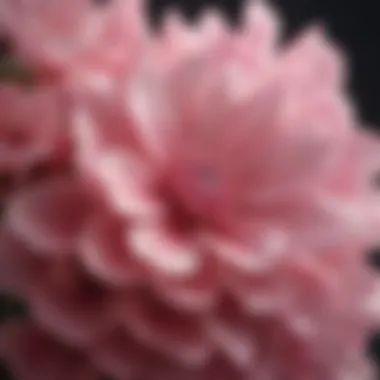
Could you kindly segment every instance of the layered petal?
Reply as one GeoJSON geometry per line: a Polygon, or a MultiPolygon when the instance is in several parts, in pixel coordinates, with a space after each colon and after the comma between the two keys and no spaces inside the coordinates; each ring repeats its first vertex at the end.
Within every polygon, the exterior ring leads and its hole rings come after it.
{"type": "Polygon", "coordinates": [[[7,213],[7,218],[11,229],[23,240],[28,244],[30,244],[41,254],[62,254],[66,253],[74,248],[82,226],[91,206],[90,200],[86,197],[80,184],[74,180],[62,177],[58,177],[46,182],[39,183],[23,189],[16,193],[10,203],[7,213]]]}
{"type": "Polygon", "coordinates": [[[7,360],[10,365],[13,372],[20,380],[26,379],[45,380],[63,380],[69,378],[75,380],[93,380],[97,379],[98,374],[91,365],[84,354],[74,348],[67,347],[61,344],[43,331],[39,327],[32,323],[27,321],[16,321],[1,327],[0,342],[0,354],[2,358],[7,360]]]}

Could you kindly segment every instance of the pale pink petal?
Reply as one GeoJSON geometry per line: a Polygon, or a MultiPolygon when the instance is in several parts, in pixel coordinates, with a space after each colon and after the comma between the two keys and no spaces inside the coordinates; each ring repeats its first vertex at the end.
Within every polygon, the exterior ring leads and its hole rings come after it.
{"type": "Polygon", "coordinates": [[[154,216],[160,213],[160,205],[149,191],[149,185],[153,186],[149,170],[139,159],[139,158],[125,152],[109,152],[102,156],[99,161],[99,174],[106,185],[106,191],[108,192],[109,198],[116,211],[132,218],[137,217],[147,217],[154,216]]]}
{"type": "Polygon", "coordinates": [[[201,260],[199,248],[196,243],[185,237],[178,236],[170,231],[154,225],[153,226],[141,224],[131,228],[129,232],[126,232],[125,239],[125,244],[131,251],[132,256],[148,268],[165,276],[170,277],[187,277],[192,276],[199,271],[201,264],[201,260]]]}
{"type": "Polygon", "coordinates": [[[245,36],[248,40],[251,46],[252,50],[256,53],[257,59],[267,58],[266,54],[274,52],[280,36],[282,26],[279,18],[274,9],[265,1],[248,0],[245,6],[246,8],[244,14],[244,28],[245,36]]]}
{"type": "Polygon", "coordinates": [[[321,27],[315,26],[305,31],[300,37],[293,42],[285,53],[284,69],[290,67],[296,76],[294,69],[299,70],[299,76],[297,81],[305,80],[305,84],[311,82],[315,86],[329,88],[334,90],[339,89],[346,79],[346,62],[337,47],[332,45],[330,41],[326,38],[326,33],[321,27]],[[307,76],[301,76],[307,72],[307,76]],[[292,69],[290,65],[294,65],[292,69]]]}
{"type": "Polygon", "coordinates": [[[154,277],[152,283],[157,292],[157,296],[174,307],[191,312],[204,312],[212,309],[218,301],[222,291],[220,281],[223,269],[209,254],[206,249],[204,252],[205,257],[198,271],[189,277],[180,278],[174,278],[170,276],[161,275],[154,277]]]}
{"type": "MultiPolygon", "coordinates": [[[[164,159],[167,159],[168,152],[167,147],[168,140],[175,129],[177,120],[174,118],[174,114],[171,102],[167,97],[167,87],[168,83],[164,82],[161,76],[157,74],[157,67],[149,62],[139,69],[133,76],[123,83],[122,98],[126,109],[130,114],[132,118],[132,126],[133,132],[146,160],[151,162],[151,165],[159,169],[164,159]]],[[[170,57],[165,48],[164,54],[170,57]]]]}

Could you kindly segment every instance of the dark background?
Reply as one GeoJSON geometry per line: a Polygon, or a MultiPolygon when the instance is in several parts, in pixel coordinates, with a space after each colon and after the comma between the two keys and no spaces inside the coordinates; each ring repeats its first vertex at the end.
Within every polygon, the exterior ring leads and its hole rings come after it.
{"type": "MultiPolygon", "coordinates": [[[[380,9],[379,0],[272,0],[271,2],[281,11],[287,24],[286,35],[290,37],[311,23],[322,21],[326,26],[331,37],[342,47],[346,54],[351,68],[351,79],[349,85],[349,90],[358,107],[363,120],[380,131],[380,9]]],[[[215,6],[223,10],[232,23],[238,22],[241,6],[244,0],[150,0],[149,12],[153,22],[157,24],[161,16],[168,8],[175,7],[181,10],[191,19],[197,16],[206,6],[215,6]]],[[[380,364],[380,335],[374,334],[369,336],[368,353],[380,364]]],[[[17,305],[6,304],[0,300],[0,314],[10,314],[19,312],[17,305]]],[[[380,254],[372,251],[371,263],[380,268],[380,254]]],[[[8,376],[0,370],[0,380],[4,380],[8,376]]],[[[0,57],[1,51],[4,47],[0,45],[0,57]]]]}

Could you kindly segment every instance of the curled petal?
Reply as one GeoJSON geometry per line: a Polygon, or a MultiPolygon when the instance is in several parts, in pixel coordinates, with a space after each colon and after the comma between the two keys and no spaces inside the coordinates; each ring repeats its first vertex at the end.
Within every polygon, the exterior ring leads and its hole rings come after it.
{"type": "Polygon", "coordinates": [[[198,270],[192,276],[183,278],[174,278],[170,276],[153,276],[153,285],[157,291],[157,296],[162,298],[164,302],[168,302],[172,307],[191,312],[205,312],[212,309],[218,301],[221,291],[220,281],[222,274],[222,269],[218,263],[205,250],[204,254],[205,256],[198,270]]]}
{"type": "Polygon", "coordinates": [[[201,263],[201,259],[199,253],[199,248],[192,241],[173,233],[158,226],[140,225],[133,227],[126,233],[125,240],[125,244],[131,251],[132,256],[141,263],[151,270],[160,273],[164,276],[182,278],[191,276],[198,272],[201,263]]]}

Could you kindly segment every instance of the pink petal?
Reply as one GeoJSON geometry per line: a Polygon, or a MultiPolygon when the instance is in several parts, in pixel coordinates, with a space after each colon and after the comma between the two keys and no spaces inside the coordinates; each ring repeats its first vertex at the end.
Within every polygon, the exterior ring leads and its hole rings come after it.
{"type": "Polygon", "coordinates": [[[311,80],[314,86],[323,87],[333,89],[339,89],[346,79],[346,63],[336,46],[333,46],[326,37],[323,28],[314,26],[309,28],[297,39],[293,42],[284,55],[285,59],[285,63],[284,68],[289,63],[291,67],[301,69],[300,72],[304,69],[309,73],[309,80],[311,80]]]}
{"type": "Polygon", "coordinates": [[[118,152],[117,151],[107,153],[99,158],[99,174],[104,183],[111,202],[115,210],[127,216],[147,218],[157,215],[160,211],[160,206],[151,193],[149,187],[153,185],[148,169],[139,158],[125,152],[118,152]]]}
{"type": "Polygon", "coordinates": [[[220,284],[221,273],[222,269],[214,259],[204,252],[205,257],[197,272],[193,276],[184,278],[173,278],[169,276],[153,276],[153,285],[157,291],[157,295],[174,307],[191,312],[205,312],[212,309],[217,301],[221,291],[220,284]]]}
{"type": "Polygon", "coordinates": [[[244,14],[244,31],[248,37],[253,50],[259,57],[275,50],[280,35],[282,25],[280,20],[274,9],[265,1],[256,1],[248,0],[244,14]]]}
{"type": "Polygon", "coordinates": [[[204,235],[205,243],[215,257],[226,265],[234,270],[248,275],[261,274],[272,270],[282,259],[289,249],[288,234],[275,226],[257,224],[249,229],[249,236],[246,238],[238,239],[214,235],[204,235]]]}
{"type": "Polygon", "coordinates": [[[193,275],[198,272],[201,265],[201,260],[199,250],[195,243],[185,237],[177,236],[173,233],[158,226],[142,225],[133,226],[126,234],[125,239],[126,246],[130,248],[132,256],[142,264],[159,275],[176,278],[185,278],[193,275]]]}
{"type": "Polygon", "coordinates": [[[143,291],[139,293],[136,289],[131,292],[126,294],[121,294],[121,297],[115,299],[115,307],[120,318],[129,332],[142,342],[170,357],[174,358],[185,365],[196,366],[204,362],[208,357],[210,353],[210,348],[206,336],[205,323],[194,315],[182,313],[174,309],[168,307],[157,299],[153,294],[143,291]]]}
{"type": "Polygon", "coordinates": [[[92,216],[86,226],[86,230],[81,238],[81,258],[87,269],[101,280],[113,285],[123,285],[135,282],[139,277],[139,272],[135,262],[131,259],[131,255],[123,243],[123,236],[128,226],[110,215],[100,213],[92,216]]]}
{"type": "Polygon", "coordinates": [[[259,274],[252,276],[243,276],[242,273],[233,273],[228,277],[229,281],[228,282],[232,292],[242,306],[244,310],[253,315],[270,315],[278,313],[279,310],[284,308],[290,295],[287,290],[283,288],[280,275],[282,271],[278,270],[268,276],[268,273],[259,274]]]}
{"type": "Polygon", "coordinates": [[[60,90],[54,87],[44,87],[28,91],[20,87],[12,85],[2,84],[0,87],[0,113],[1,117],[0,126],[0,170],[6,170],[21,171],[29,169],[53,156],[55,152],[59,148],[65,133],[65,113],[66,101],[60,90]]]}
{"type": "Polygon", "coordinates": [[[84,274],[77,264],[68,258],[55,262],[46,270],[45,276],[35,283],[32,288],[30,302],[31,313],[39,322],[43,326],[54,335],[71,344],[82,345],[96,340],[106,332],[113,327],[111,323],[107,309],[106,295],[106,291],[102,288],[90,278],[84,274]]]}
{"type": "Polygon", "coordinates": [[[0,231],[0,287],[2,291],[20,296],[24,296],[28,289],[30,282],[39,271],[39,263],[34,256],[36,254],[26,247],[24,243],[20,241],[7,230],[4,226],[0,231]]]}
{"type": "Polygon", "coordinates": [[[238,368],[243,369],[253,365],[255,361],[257,352],[259,350],[258,343],[253,335],[251,322],[244,310],[240,308],[238,304],[230,297],[224,297],[219,304],[216,312],[209,322],[208,327],[211,339],[221,352],[238,368]]]}
{"type": "Polygon", "coordinates": [[[85,219],[89,210],[89,201],[84,194],[80,185],[71,180],[64,178],[57,178],[50,181],[40,183],[25,189],[16,194],[10,202],[7,212],[8,221],[13,231],[21,237],[26,242],[30,244],[38,250],[37,252],[44,255],[53,253],[56,254],[63,254],[73,248],[80,233],[85,219]]]}

